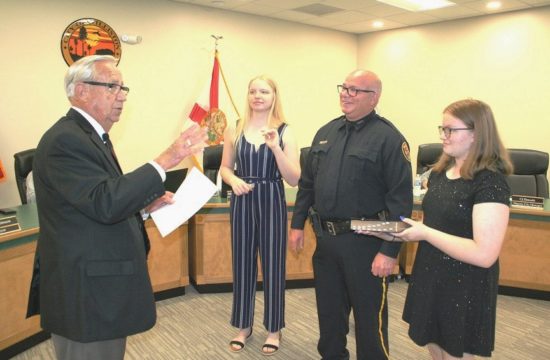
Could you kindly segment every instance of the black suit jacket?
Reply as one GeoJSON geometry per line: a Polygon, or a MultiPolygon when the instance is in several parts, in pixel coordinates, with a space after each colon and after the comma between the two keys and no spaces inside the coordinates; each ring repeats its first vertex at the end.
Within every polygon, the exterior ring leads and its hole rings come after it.
{"type": "Polygon", "coordinates": [[[146,164],[123,176],[111,154],[89,122],[76,111],[72,109],[44,134],[37,148],[33,166],[40,230],[37,252],[40,262],[40,302],[41,324],[45,330],[76,341],[87,342],[118,338],[144,331],[152,327],[156,320],[156,312],[151,284],[148,274],[143,234],[135,214],[164,193],[164,187],[160,176],[153,166],[146,164]]]}

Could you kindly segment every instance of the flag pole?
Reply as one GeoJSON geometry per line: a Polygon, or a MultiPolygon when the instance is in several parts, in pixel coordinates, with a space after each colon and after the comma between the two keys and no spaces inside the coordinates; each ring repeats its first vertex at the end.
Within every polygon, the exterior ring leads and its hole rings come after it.
{"type": "MultiPolygon", "coordinates": [[[[214,108],[217,110],[218,104],[218,88],[219,74],[221,73],[225,88],[235,112],[240,119],[240,116],[232,96],[229,90],[225,76],[221,68],[218,51],[218,41],[224,38],[220,35],[212,35],[211,36],[215,41],[214,66],[212,74],[210,90],[210,102],[208,111],[201,105],[195,104],[189,115],[188,120],[197,123],[203,122],[205,116],[209,116],[210,111],[214,108]],[[213,88],[215,82],[215,92],[213,93],[213,88]]],[[[193,166],[204,173],[204,169],[195,155],[191,155],[191,159],[193,166]]],[[[225,122],[225,115],[224,120],[225,122]]]]}
{"type": "MultiPolygon", "coordinates": [[[[204,170],[202,166],[199,162],[195,155],[196,154],[191,154],[191,156],[190,157],[193,164],[201,173],[204,173],[204,170]]],[[[183,128],[184,130],[188,128],[188,127],[192,125],[192,124],[188,123],[193,121],[188,119],[187,119],[185,123],[183,128]]]]}
{"type": "MultiPolygon", "coordinates": [[[[204,170],[202,166],[199,162],[195,155],[193,154],[191,157],[192,162],[195,167],[203,173],[204,173],[204,170]]],[[[217,60],[217,52],[218,40],[223,39],[223,36],[210,35],[215,39],[215,57],[217,60]]]]}
{"type": "Polygon", "coordinates": [[[202,173],[204,173],[204,170],[202,166],[199,162],[194,154],[192,156],[192,161],[194,166],[202,173]]]}
{"type": "Polygon", "coordinates": [[[241,116],[236,106],[233,98],[230,91],[224,74],[223,69],[221,65],[221,61],[219,60],[218,45],[218,40],[223,39],[223,36],[220,35],[218,36],[212,34],[211,37],[215,39],[215,57],[218,61],[220,73],[221,73],[225,88],[230,100],[234,110],[240,120],[241,116]]]}
{"type": "Polygon", "coordinates": [[[240,120],[241,117],[240,114],[236,106],[233,98],[230,91],[224,74],[223,69],[219,60],[218,53],[218,52],[216,49],[215,56],[218,60],[220,73],[221,73],[224,84],[225,87],[230,100],[235,112],[240,120]]]}

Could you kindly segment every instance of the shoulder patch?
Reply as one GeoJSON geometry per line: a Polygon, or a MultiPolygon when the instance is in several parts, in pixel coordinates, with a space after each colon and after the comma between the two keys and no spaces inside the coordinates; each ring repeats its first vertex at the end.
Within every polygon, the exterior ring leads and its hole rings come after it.
{"type": "Polygon", "coordinates": [[[411,161],[410,154],[410,150],[408,145],[406,141],[403,141],[402,145],[401,146],[402,152],[406,160],[410,163],[411,161]]]}

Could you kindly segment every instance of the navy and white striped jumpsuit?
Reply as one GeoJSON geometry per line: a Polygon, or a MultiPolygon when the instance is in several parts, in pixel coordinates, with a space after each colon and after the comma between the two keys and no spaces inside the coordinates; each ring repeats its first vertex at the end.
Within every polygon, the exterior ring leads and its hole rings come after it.
{"type": "MultiPolygon", "coordinates": [[[[237,196],[233,194],[230,202],[232,231],[233,296],[233,303],[231,325],[240,328],[246,328],[253,325],[256,285],[258,269],[257,262],[257,255],[259,251],[262,268],[264,293],[264,325],[269,332],[275,332],[284,327],[284,299],[286,264],[287,228],[287,213],[283,182],[272,151],[267,145],[263,144],[257,148],[248,142],[242,133],[235,144],[236,164],[236,175],[248,183],[254,183],[254,188],[248,194],[237,196]]],[[[283,123],[278,129],[281,148],[283,135],[287,125],[283,123]]]]}

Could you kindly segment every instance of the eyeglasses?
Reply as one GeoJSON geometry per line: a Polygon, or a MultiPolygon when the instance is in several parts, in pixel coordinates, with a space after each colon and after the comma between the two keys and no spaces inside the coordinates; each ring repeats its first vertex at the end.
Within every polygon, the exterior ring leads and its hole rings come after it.
{"type": "Polygon", "coordinates": [[[110,83],[91,81],[83,81],[83,83],[96,86],[101,86],[106,87],[111,94],[113,94],[118,95],[121,90],[126,96],[130,91],[129,87],[114,83],[110,83]]]}
{"type": "Polygon", "coordinates": [[[343,85],[337,85],[337,89],[339,93],[341,93],[345,90],[349,96],[354,97],[360,92],[369,93],[375,93],[375,91],[373,90],[362,89],[358,89],[354,87],[347,87],[343,85]]]}
{"type": "Polygon", "coordinates": [[[447,138],[447,139],[451,137],[452,133],[455,131],[466,130],[473,130],[473,128],[454,128],[448,127],[438,126],[438,128],[440,136],[443,135],[447,138]]]}

